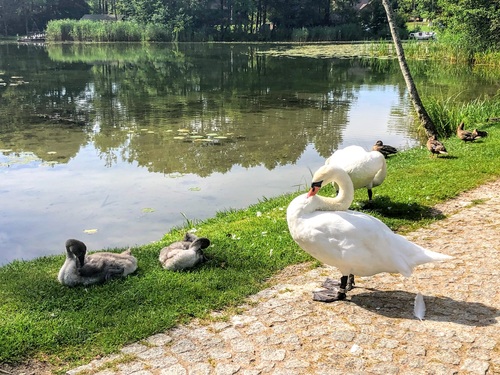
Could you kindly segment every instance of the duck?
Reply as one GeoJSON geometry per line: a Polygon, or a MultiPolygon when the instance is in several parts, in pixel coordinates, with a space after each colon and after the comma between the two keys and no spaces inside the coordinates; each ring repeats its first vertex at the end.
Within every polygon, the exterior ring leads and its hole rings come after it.
{"type": "Polygon", "coordinates": [[[165,269],[173,271],[179,271],[194,267],[206,260],[206,258],[202,250],[208,247],[211,243],[209,239],[204,237],[198,237],[192,233],[187,232],[182,241],[175,242],[164,248],[160,251],[159,260],[163,267],[165,269]]]}
{"type": "Polygon", "coordinates": [[[382,184],[387,174],[387,167],[384,155],[377,151],[366,151],[363,147],[352,145],[336,151],[325,161],[325,165],[334,165],[345,170],[352,180],[354,189],[367,188],[368,198],[372,202],[373,195],[372,188],[382,184]]]}
{"type": "Polygon", "coordinates": [[[448,153],[443,143],[437,140],[437,137],[434,135],[429,137],[426,144],[427,148],[431,153],[431,158],[434,154],[438,155],[436,156],[437,158],[440,154],[444,154],[447,155],[448,153]]]}
{"type": "Polygon", "coordinates": [[[374,145],[372,148],[372,151],[377,151],[383,154],[385,158],[387,158],[391,155],[397,153],[398,151],[395,147],[388,145],[384,145],[382,141],[378,140],[374,145]]]}
{"type": "Polygon", "coordinates": [[[465,126],[463,120],[458,126],[456,132],[457,137],[465,142],[471,142],[475,140],[475,139],[480,137],[477,133],[475,135],[473,132],[465,130],[464,127],[465,126]]]}
{"type": "Polygon", "coordinates": [[[477,138],[483,138],[488,136],[488,132],[486,131],[478,130],[476,127],[472,132],[473,136],[475,136],[477,138]]]}
{"type": "Polygon", "coordinates": [[[86,245],[81,241],[74,239],[68,239],[65,244],[66,250],[66,259],[58,274],[58,280],[62,285],[73,287],[73,286],[82,285],[86,286],[94,284],[99,284],[118,277],[124,277],[134,272],[137,268],[137,259],[131,253],[130,248],[122,253],[102,252],[94,253],[90,255],[86,255],[87,249],[86,245]]]}
{"type": "Polygon", "coordinates": [[[342,275],[339,282],[329,279],[322,285],[327,289],[313,292],[313,300],[327,302],[346,300],[347,292],[353,288],[355,276],[370,276],[380,273],[398,273],[406,277],[410,276],[416,266],[431,262],[448,260],[453,257],[426,249],[393,232],[388,226],[378,219],[365,213],[354,211],[348,209],[354,197],[354,187],[349,176],[343,169],[333,165],[323,165],[314,174],[309,192],[298,196],[287,206],[286,217],[289,231],[293,239],[302,249],[321,262],[337,268],[342,275]],[[317,194],[320,189],[331,181],[339,185],[339,194],[335,197],[328,197],[317,194]]]}

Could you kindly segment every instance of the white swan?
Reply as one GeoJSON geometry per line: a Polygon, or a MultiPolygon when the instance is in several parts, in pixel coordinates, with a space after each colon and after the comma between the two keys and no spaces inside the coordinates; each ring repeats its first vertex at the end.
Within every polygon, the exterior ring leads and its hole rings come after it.
{"type": "Polygon", "coordinates": [[[81,241],[74,239],[68,239],[65,244],[66,248],[66,259],[58,274],[58,279],[60,283],[67,286],[88,285],[105,282],[113,278],[125,276],[134,272],[137,268],[137,259],[131,255],[130,249],[120,253],[102,252],[96,253],[86,256],[86,245],[81,241]]]}
{"type": "Polygon", "coordinates": [[[336,151],[326,160],[325,164],[339,167],[345,170],[350,176],[355,190],[356,189],[367,187],[369,200],[372,200],[372,188],[381,185],[387,174],[387,170],[386,161],[384,155],[377,151],[365,151],[362,147],[352,145],[336,151]]]}
{"type": "Polygon", "coordinates": [[[187,232],[184,237],[183,241],[174,242],[160,251],[159,259],[163,267],[164,268],[173,271],[178,271],[193,267],[206,260],[205,256],[202,250],[210,246],[210,239],[202,237],[199,238],[193,234],[187,232]]]}
{"type": "Polygon", "coordinates": [[[291,236],[300,247],[315,258],[326,264],[337,267],[342,274],[340,288],[333,293],[316,293],[314,299],[328,302],[345,299],[347,291],[351,289],[354,282],[354,275],[369,276],[382,272],[399,273],[409,278],[415,266],[429,262],[451,259],[450,256],[427,250],[392,232],[383,222],[367,214],[348,210],[354,195],[353,185],[348,175],[343,169],[330,165],[324,165],[314,174],[310,191],[295,198],[287,207],[287,221],[291,236]],[[339,195],[333,198],[316,195],[322,186],[334,181],[340,188],[339,195]]]}

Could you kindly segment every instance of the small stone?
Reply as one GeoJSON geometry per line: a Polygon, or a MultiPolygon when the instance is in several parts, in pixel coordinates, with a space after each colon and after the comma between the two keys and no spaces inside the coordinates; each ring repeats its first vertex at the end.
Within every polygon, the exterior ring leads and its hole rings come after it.
{"type": "Polygon", "coordinates": [[[489,368],[489,363],[487,362],[471,359],[466,359],[464,362],[463,367],[462,365],[461,370],[469,372],[473,374],[482,374],[480,375],[486,374],[489,368]]]}
{"type": "Polygon", "coordinates": [[[268,361],[283,361],[287,352],[283,349],[263,349],[261,353],[262,359],[268,361]]]}
{"type": "Polygon", "coordinates": [[[236,373],[240,370],[241,366],[234,364],[218,364],[215,368],[215,374],[218,375],[232,375],[236,373]]]}
{"type": "Polygon", "coordinates": [[[182,365],[178,364],[171,366],[168,368],[161,370],[160,375],[187,375],[187,371],[186,370],[182,365]]]}

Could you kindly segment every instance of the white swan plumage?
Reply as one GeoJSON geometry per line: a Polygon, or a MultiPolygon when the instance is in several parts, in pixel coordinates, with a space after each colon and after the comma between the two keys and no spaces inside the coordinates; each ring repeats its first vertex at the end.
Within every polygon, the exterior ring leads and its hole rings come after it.
{"type": "Polygon", "coordinates": [[[74,239],[68,239],[65,244],[66,250],[66,259],[58,274],[58,279],[60,283],[67,286],[86,285],[90,285],[104,282],[113,278],[122,277],[134,272],[137,268],[137,259],[131,253],[130,249],[120,253],[104,252],[100,252],[89,255],[86,255],[87,249],[85,244],[81,241],[74,239]]]}
{"type": "Polygon", "coordinates": [[[323,165],[314,174],[310,192],[294,198],[287,208],[287,222],[291,236],[300,247],[315,258],[324,263],[338,268],[341,273],[340,288],[328,301],[346,299],[346,291],[351,289],[354,282],[354,276],[369,276],[383,272],[396,273],[409,277],[416,266],[430,262],[451,259],[450,256],[428,250],[395,233],[380,220],[364,213],[348,210],[354,195],[353,185],[347,173],[341,168],[331,165],[323,165]],[[334,198],[317,195],[320,187],[334,181],[340,188],[339,194],[334,198]]]}
{"type": "Polygon", "coordinates": [[[372,200],[372,188],[382,184],[387,174],[387,169],[385,157],[383,154],[377,151],[366,151],[361,146],[352,145],[336,151],[325,161],[325,165],[333,165],[342,168],[347,172],[351,179],[355,190],[366,187],[368,191],[369,200],[372,200]]]}

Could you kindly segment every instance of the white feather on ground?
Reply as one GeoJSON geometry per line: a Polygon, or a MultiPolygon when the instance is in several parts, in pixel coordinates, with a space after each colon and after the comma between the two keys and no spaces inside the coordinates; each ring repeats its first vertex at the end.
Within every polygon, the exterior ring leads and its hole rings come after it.
{"type": "Polygon", "coordinates": [[[426,309],[425,303],[423,297],[421,293],[417,293],[416,298],[415,296],[414,310],[414,314],[419,320],[423,320],[425,315],[426,309]]]}

